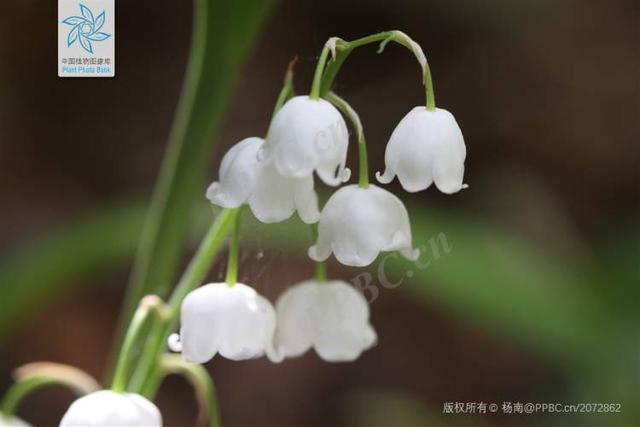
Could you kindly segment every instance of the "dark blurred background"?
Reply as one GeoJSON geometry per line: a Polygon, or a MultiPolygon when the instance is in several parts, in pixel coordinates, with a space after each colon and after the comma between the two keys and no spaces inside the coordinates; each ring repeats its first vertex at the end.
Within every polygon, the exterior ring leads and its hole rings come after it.
{"type": "MultiPolygon", "coordinates": [[[[207,177],[216,179],[219,160],[226,149],[245,136],[264,135],[288,60],[298,55],[295,81],[298,92],[308,91],[315,62],[326,38],[335,35],[349,39],[384,30],[401,29],[422,44],[432,68],[438,105],[454,113],[463,131],[468,150],[466,180],[471,188],[449,197],[433,189],[413,195],[402,193],[396,181],[391,187],[409,204],[437,210],[443,218],[462,216],[475,227],[496,229],[573,277],[570,291],[602,303],[601,314],[584,313],[586,333],[601,317],[628,327],[606,352],[616,354],[600,374],[588,379],[545,351],[537,351],[538,337],[504,327],[512,314],[507,310],[493,317],[489,304],[475,313],[467,299],[463,307],[453,298],[419,298],[401,288],[433,285],[409,279],[398,289],[383,289],[371,308],[380,343],[353,364],[327,364],[312,353],[276,366],[261,360],[237,363],[218,358],[209,364],[218,390],[225,425],[230,426],[630,425],[634,407],[623,406],[623,414],[582,418],[566,415],[442,415],[443,402],[564,402],[577,401],[618,402],[631,396],[640,375],[638,232],[640,112],[640,4],[635,0],[425,1],[283,1],[275,8],[238,80],[207,177]]],[[[0,5],[0,257],[9,263],[15,251],[82,218],[128,201],[143,202],[149,198],[161,162],[183,78],[190,40],[191,8],[189,1],[117,2],[115,79],[59,79],[56,75],[56,2],[25,0],[0,5]]],[[[84,280],[63,287],[8,318],[0,342],[0,392],[9,387],[11,369],[29,361],[49,360],[76,365],[99,377],[105,366],[130,268],[130,257],[114,260],[111,268],[89,271],[84,280]]],[[[394,45],[378,56],[373,46],[354,52],[338,78],[336,88],[360,113],[368,139],[372,171],[383,169],[384,145],[397,122],[423,98],[418,67],[409,52],[394,45]]],[[[262,248],[259,243],[245,252],[245,278],[274,301],[281,289],[311,275],[312,267],[301,253],[262,248]]],[[[176,377],[164,384],[158,400],[167,425],[191,425],[196,407],[189,386],[176,377]]],[[[50,388],[28,398],[18,412],[37,426],[55,426],[72,397],[68,392],[50,388]]],[[[466,285],[471,293],[490,292],[496,267],[487,263],[466,285]]],[[[456,228],[447,259],[463,256],[465,233],[456,228]]],[[[330,265],[331,275],[349,280],[359,272],[330,265]]],[[[225,264],[222,258],[210,278],[215,281],[225,264]]],[[[530,316],[545,319],[544,310],[530,316]]],[[[543,299],[547,284],[539,283],[543,299]]],[[[413,236],[420,243],[430,236],[413,236]]],[[[485,295],[488,302],[501,295],[485,295]]],[[[411,219],[428,223],[429,217],[411,219]]]]}

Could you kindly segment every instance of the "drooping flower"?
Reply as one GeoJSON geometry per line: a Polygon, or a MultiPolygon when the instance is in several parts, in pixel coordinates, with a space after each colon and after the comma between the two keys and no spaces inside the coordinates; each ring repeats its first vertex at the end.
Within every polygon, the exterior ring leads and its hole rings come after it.
{"type": "Polygon", "coordinates": [[[273,160],[279,173],[284,176],[302,178],[310,176],[315,170],[323,182],[329,185],[336,186],[349,179],[351,171],[345,167],[348,147],[348,132],[344,120],[337,109],[330,103],[323,99],[314,100],[307,96],[298,96],[288,100],[275,115],[271,123],[267,136],[267,141],[261,156],[273,160]]]}
{"type": "Polygon", "coordinates": [[[162,418],[160,412],[154,404],[142,396],[134,393],[118,393],[108,390],[102,390],[84,396],[73,402],[63,417],[59,427],[104,427],[108,426],[131,427],[162,427],[162,418]]]}
{"type": "Polygon", "coordinates": [[[271,303],[250,287],[240,283],[230,286],[225,283],[211,283],[203,286],[189,293],[182,303],[180,336],[173,335],[169,343],[172,350],[181,352],[186,361],[196,363],[206,363],[218,353],[225,358],[238,361],[260,357],[266,353],[272,354],[272,340],[276,325],[275,311],[271,303]]]}
{"type": "Polygon", "coordinates": [[[14,416],[10,417],[7,417],[1,413],[0,414],[0,427],[34,427],[30,424],[29,424],[22,420],[14,416]]]}
{"type": "Polygon", "coordinates": [[[328,200],[321,213],[318,230],[318,240],[309,250],[309,256],[316,261],[325,261],[333,252],[338,261],[345,265],[362,267],[371,264],[381,251],[400,251],[407,259],[416,260],[420,251],[412,248],[410,224],[407,211],[401,200],[391,193],[374,185],[363,188],[356,185],[348,185],[337,190],[328,200]]]}
{"type": "Polygon", "coordinates": [[[384,174],[376,173],[377,180],[384,184],[391,182],[396,174],[404,190],[411,192],[416,192],[424,190],[434,182],[439,190],[448,194],[454,193],[466,187],[463,183],[464,163],[466,156],[466,149],[462,133],[454,117],[450,112],[438,108],[431,112],[424,107],[419,106],[412,109],[400,122],[394,130],[386,147],[385,158],[386,169],[384,174]]]}
{"type": "Polygon", "coordinates": [[[291,217],[296,210],[303,222],[310,223],[318,222],[319,214],[317,196],[314,190],[313,176],[298,178],[284,177],[278,173],[273,163],[267,159],[259,159],[258,154],[264,143],[263,138],[251,137],[243,140],[233,146],[224,156],[220,166],[219,181],[211,184],[207,190],[206,196],[213,204],[227,208],[236,208],[246,202],[258,220],[267,223],[279,222],[291,217]]]}
{"type": "Polygon", "coordinates": [[[271,360],[277,362],[284,358],[300,356],[312,347],[323,360],[331,362],[353,361],[364,351],[376,344],[376,334],[369,322],[369,307],[363,295],[346,282],[338,281],[318,282],[314,280],[309,280],[289,288],[281,295],[276,304],[277,326],[274,341],[277,358],[271,360]]]}

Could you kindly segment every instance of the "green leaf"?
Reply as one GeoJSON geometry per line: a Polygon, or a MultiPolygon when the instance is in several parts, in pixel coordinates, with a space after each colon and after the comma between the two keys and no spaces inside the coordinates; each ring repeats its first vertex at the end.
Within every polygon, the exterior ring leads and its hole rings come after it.
{"type": "Polygon", "coordinates": [[[3,261],[0,268],[0,343],[4,340],[11,327],[30,316],[32,312],[58,300],[77,285],[97,280],[103,275],[126,263],[132,256],[139,229],[143,219],[143,211],[139,205],[124,205],[104,209],[77,218],[73,221],[42,233],[36,240],[25,242],[3,261]]]}
{"type": "Polygon", "coordinates": [[[606,368],[602,365],[607,344],[615,334],[615,316],[611,316],[607,308],[596,299],[591,291],[591,280],[581,265],[571,265],[564,259],[551,259],[508,232],[492,224],[469,218],[439,215],[435,212],[413,209],[412,216],[421,220],[413,222],[414,243],[422,248],[420,268],[396,258],[388,264],[395,277],[412,274],[412,279],[403,289],[430,305],[443,308],[474,324],[510,337],[534,352],[549,357],[570,369],[606,368]]]}
{"type": "Polygon", "coordinates": [[[166,298],[176,278],[179,264],[196,201],[203,197],[205,169],[208,163],[226,105],[231,97],[233,86],[250,49],[275,0],[242,0],[238,1],[210,0],[195,0],[192,46],[183,89],[170,136],[168,146],[138,249],[131,280],[121,316],[116,349],[121,341],[124,328],[128,323],[141,296],[152,293],[166,298]]]}

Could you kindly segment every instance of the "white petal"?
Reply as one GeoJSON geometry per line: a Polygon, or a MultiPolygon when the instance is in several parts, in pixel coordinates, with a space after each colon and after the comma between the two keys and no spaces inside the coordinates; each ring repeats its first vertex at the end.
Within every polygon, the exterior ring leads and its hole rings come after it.
{"type": "Polygon", "coordinates": [[[315,333],[314,329],[316,320],[314,316],[314,303],[317,293],[314,282],[309,281],[290,287],[281,295],[276,303],[276,308],[277,326],[274,340],[275,346],[279,353],[284,357],[295,357],[302,354],[312,347],[315,333]]]}
{"type": "Polygon", "coordinates": [[[406,191],[415,192],[426,189],[435,181],[437,188],[446,193],[458,192],[463,186],[464,163],[466,156],[466,149],[462,133],[454,117],[447,110],[439,109],[430,112],[424,107],[414,107],[400,122],[394,130],[387,145],[385,155],[386,170],[383,175],[375,174],[380,183],[389,183],[396,174],[402,186],[406,191]]]}
{"type": "Polygon", "coordinates": [[[314,223],[318,221],[319,213],[317,198],[314,188],[313,177],[309,176],[302,178],[285,177],[279,174],[272,162],[266,161],[259,165],[260,169],[254,188],[248,202],[253,213],[261,222],[268,223],[280,222],[289,218],[297,210],[302,220],[306,223],[314,223]]]}
{"type": "Polygon", "coordinates": [[[218,353],[231,360],[244,360],[262,356],[271,346],[275,325],[275,312],[269,301],[244,284],[238,283],[231,287],[224,283],[213,283],[201,287],[191,292],[182,303],[180,343],[185,361],[204,364],[218,353]]]}
{"type": "Polygon", "coordinates": [[[29,424],[22,420],[16,417],[10,417],[12,418],[5,417],[1,412],[0,415],[0,427],[34,427],[30,424],[29,424]]]}
{"type": "Polygon", "coordinates": [[[300,178],[310,176],[316,169],[321,179],[328,185],[338,185],[348,179],[351,174],[345,168],[348,143],[348,134],[346,125],[338,110],[330,103],[324,99],[313,100],[306,96],[299,96],[291,99],[277,112],[272,121],[269,129],[265,146],[265,157],[273,160],[279,172],[284,176],[300,178]]]}
{"type": "Polygon", "coordinates": [[[233,146],[225,155],[222,160],[219,173],[219,182],[212,183],[207,190],[206,196],[212,203],[225,208],[235,208],[246,202],[253,190],[258,172],[258,160],[257,155],[264,142],[263,138],[251,137],[243,140],[233,146]]]}
{"type": "Polygon", "coordinates": [[[398,251],[414,260],[417,253],[412,249],[410,225],[408,214],[402,202],[391,193],[374,185],[370,185],[365,189],[352,184],[338,189],[328,200],[321,214],[316,244],[309,249],[309,256],[316,261],[325,260],[332,251],[339,262],[351,266],[365,266],[371,264],[381,251],[398,251]]]}
{"type": "Polygon", "coordinates": [[[280,298],[276,305],[278,324],[274,341],[276,346],[285,357],[296,357],[307,351],[310,347],[314,347],[319,356],[326,361],[338,362],[355,360],[362,352],[375,344],[376,334],[369,322],[369,307],[363,296],[345,281],[331,281],[324,283],[309,280],[289,288],[280,298]]]}
{"type": "Polygon", "coordinates": [[[253,191],[248,201],[250,208],[258,220],[265,223],[273,223],[285,220],[292,216],[295,211],[295,207],[292,178],[287,178],[280,175],[272,164],[270,163],[260,168],[260,179],[256,181],[253,191]]]}
{"type": "Polygon", "coordinates": [[[273,162],[269,159],[259,159],[264,142],[261,138],[252,137],[244,140],[233,146],[223,157],[220,170],[220,181],[212,183],[207,191],[207,197],[212,203],[225,208],[234,208],[247,203],[258,220],[267,223],[279,222],[288,219],[297,210],[302,220],[307,223],[316,223],[320,215],[312,175],[302,178],[285,177],[279,174],[273,162]]]}
{"type": "Polygon", "coordinates": [[[375,344],[377,338],[374,330],[369,323],[369,307],[364,297],[348,283],[340,281],[332,281],[318,284],[321,290],[318,305],[323,314],[322,321],[318,326],[318,335],[314,346],[320,357],[327,361],[348,361],[355,360],[362,352],[375,344]]]}
{"type": "Polygon", "coordinates": [[[130,427],[158,427],[162,426],[162,418],[158,408],[151,402],[138,394],[126,393],[121,394],[106,390],[102,390],[77,399],[69,408],[60,423],[60,427],[104,427],[109,426],[130,427]]]}
{"type": "Polygon", "coordinates": [[[294,187],[294,202],[299,215],[302,221],[308,224],[312,224],[318,222],[320,215],[320,211],[318,205],[318,199],[314,187],[313,177],[298,179],[294,187]]]}

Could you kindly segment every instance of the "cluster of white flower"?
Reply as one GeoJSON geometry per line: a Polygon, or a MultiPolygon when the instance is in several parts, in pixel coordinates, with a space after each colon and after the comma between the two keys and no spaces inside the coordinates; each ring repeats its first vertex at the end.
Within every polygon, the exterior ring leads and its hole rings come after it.
{"type": "MultiPolygon", "coordinates": [[[[289,219],[296,211],[303,222],[317,225],[317,242],[307,250],[309,257],[316,262],[325,262],[332,253],[341,264],[361,267],[370,265],[382,251],[398,251],[409,260],[415,260],[420,253],[413,248],[409,217],[403,202],[389,191],[368,183],[368,174],[357,184],[343,186],[333,193],[320,212],[314,185],[314,172],[327,185],[336,187],[350,179],[351,173],[346,165],[349,134],[337,96],[317,97],[311,95],[292,97],[276,111],[265,138],[251,137],[238,142],[223,157],[219,172],[219,181],[212,183],[205,194],[212,204],[226,208],[237,208],[246,204],[258,220],[269,224],[289,219]]],[[[243,360],[265,355],[273,362],[301,355],[312,347],[323,360],[335,362],[353,360],[376,343],[376,334],[369,322],[369,308],[363,296],[346,282],[316,278],[293,286],[284,292],[275,306],[249,286],[238,283],[211,283],[191,292],[183,302],[181,310],[181,331],[170,338],[170,347],[175,351],[181,351],[186,362],[205,363],[217,354],[232,360],[243,360]]],[[[463,179],[466,150],[461,130],[452,114],[443,109],[418,106],[412,109],[400,122],[392,133],[385,153],[386,171],[375,175],[380,183],[387,184],[397,175],[402,187],[409,192],[425,190],[433,183],[444,193],[454,193],[464,188],[463,179]]],[[[419,59],[424,57],[418,45],[411,41],[410,45],[419,59]]],[[[360,159],[360,168],[367,168],[366,157],[360,159]]],[[[354,121],[355,113],[345,115],[354,121]]],[[[331,51],[337,46],[332,38],[331,51]]]]}
{"type": "MultiPolygon", "coordinates": [[[[281,295],[274,306],[250,286],[237,282],[238,215],[234,216],[234,231],[231,241],[227,278],[224,283],[211,283],[191,291],[181,302],[181,330],[169,338],[169,348],[180,353],[186,362],[205,363],[218,354],[232,360],[243,360],[266,356],[274,362],[301,355],[312,348],[325,361],[336,362],[353,361],[376,343],[377,335],[369,320],[369,308],[364,296],[345,281],[327,279],[323,264],[332,254],[343,265],[363,267],[370,265],[381,252],[398,251],[409,260],[415,260],[419,254],[413,247],[409,216],[403,202],[391,192],[369,183],[366,148],[362,126],[356,113],[344,100],[328,90],[340,64],[335,55],[346,55],[356,47],[369,43],[395,41],[412,50],[422,68],[427,98],[426,106],[414,107],[397,125],[388,142],[385,155],[386,171],[375,174],[380,184],[388,184],[396,177],[407,192],[425,191],[433,183],[442,192],[449,194],[462,190],[466,150],[461,130],[453,116],[446,110],[435,108],[430,72],[421,48],[403,32],[391,31],[362,38],[350,43],[333,37],[328,41],[318,63],[310,96],[285,96],[278,105],[265,138],[251,137],[238,142],[223,157],[219,172],[219,181],[212,183],[205,194],[212,204],[225,208],[239,208],[246,204],[259,221],[269,224],[286,220],[296,212],[304,223],[317,225],[317,241],[308,249],[308,256],[318,264],[316,278],[292,286],[281,295]],[[349,180],[352,174],[346,166],[349,135],[343,115],[350,120],[357,136],[359,148],[359,182],[336,189],[320,211],[314,185],[314,173],[327,185],[337,187],[349,180]],[[331,53],[334,63],[325,63],[331,53]]],[[[125,376],[129,349],[123,346],[112,390],[90,391],[71,405],[61,421],[60,427],[119,426],[162,426],[162,418],[158,408],[142,395],[126,392],[125,376]]],[[[163,304],[157,296],[146,296],[139,308],[142,317],[132,320],[127,337],[133,340],[148,311],[163,304]]],[[[12,415],[11,404],[0,413],[0,426],[29,426],[12,415]]]]}

